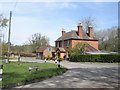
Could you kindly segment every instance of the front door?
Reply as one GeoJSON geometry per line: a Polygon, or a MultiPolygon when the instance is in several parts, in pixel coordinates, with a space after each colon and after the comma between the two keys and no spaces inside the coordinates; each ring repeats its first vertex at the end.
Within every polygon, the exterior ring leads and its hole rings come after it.
{"type": "Polygon", "coordinates": [[[41,54],[39,55],[41,60],[43,59],[43,53],[39,53],[41,54]]]}

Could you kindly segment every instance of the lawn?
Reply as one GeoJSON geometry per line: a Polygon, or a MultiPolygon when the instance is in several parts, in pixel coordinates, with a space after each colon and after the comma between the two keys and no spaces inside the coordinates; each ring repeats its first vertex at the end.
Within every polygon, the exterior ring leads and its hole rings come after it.
{"type": "Polygon", "coordinates": [[[9,63],[3,63],[3,68],[4,68],[3,72],[3,76],[2,87],[5,88],[9,88],[13,86],[19,85],[20,83],[24,84],[34,82],[37,80],[38,81],[40,81],[47,78],[57,75],[61,74],[67,70],[66,68],[62,67],[59,69],[57,66],[57,64],[47,63],[34,63],[30,62],[32,63],[28,62],[11,62],[9,63]],[[31,74],[28,70],[29,67],[35,67],[33,66],[38,66],[39,68],[39,70],[38,71],[34,70],[31,71],[31,74]]]}

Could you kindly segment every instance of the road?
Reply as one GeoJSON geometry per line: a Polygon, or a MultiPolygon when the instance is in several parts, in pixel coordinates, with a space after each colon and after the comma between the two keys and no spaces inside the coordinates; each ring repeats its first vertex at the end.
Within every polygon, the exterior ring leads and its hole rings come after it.
{"type": "MultiPolygon", "coordinates": [[[[60,63],[62,64],[60,65],[62,65],[68,68],[69,70],[65,73],[62,75],[56,76],[49,79],[43,80],[43,81],[30,84],[26,85],[18,86],[14,88],[118,88],[118,64],[116,63],[77,63],[65,61],[60,63]]],[[[30,62],[34,62],[43,63],[45,62],[41,60],[34,60],[36,59],[32,60],[33,59],[29,60],[27,59],[25,60],[26,59],[20,61],[30,62]]],[[[53,61],[46,61],[49,63],[56,63],[53,61]]]]}

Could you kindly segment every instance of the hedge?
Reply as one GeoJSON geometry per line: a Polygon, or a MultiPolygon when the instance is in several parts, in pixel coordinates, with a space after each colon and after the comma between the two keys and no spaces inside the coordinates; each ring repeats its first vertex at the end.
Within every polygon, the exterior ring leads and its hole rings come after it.
{"type": "Polygon", "coordinates": [[[116,62],[120,62],[119,58],[120,60],[120,54],[93,54],[95,55],[91,54],[84,54],[74,53],[70,55],[70,61],[75,62],[104,62],[111,63],[116,62]]]}
{"type": "MultiPolygon", "coordinates": [[[[9,54],[12,55],[13,54],[18,56],[20,53],[20,56],[25,57],[36,57],[36,54],[34,53],[30,53],[22,52],[18,53],[20,52],[12,52],[10,53],[9,54]]],[[[4,53],[2,54],[7,56],[8,54],[9,53],[7,52],[2,52],[4,53]]]]}

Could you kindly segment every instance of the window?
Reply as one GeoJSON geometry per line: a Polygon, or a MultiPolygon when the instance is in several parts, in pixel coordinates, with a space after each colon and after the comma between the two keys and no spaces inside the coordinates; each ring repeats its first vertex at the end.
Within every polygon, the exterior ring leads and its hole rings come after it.
{"type": "Polygon", "coordinates": [[[67,46],[69,46],[69,40],[67,40],[67,46]]]}
{"type": "Polygon", "coordinates": [[[62,41],[59,42],[59,47],[62,47],[62,41]]]}
{"type": "Polygon", "coordinates": [[[57,47],[59,47],[59,42],[57,42],[57,47]]]}
{"type": "Polygon", "coordinates": [[[37,56],[40,56],[40,53],[37,53],[37,56]]]}
{"type": "Polygon", "coordinates": [[[53,49],[50,48],[48,48],[48,52],[49,52],[53,49]]]}
{"type": "Polygon", "coordinates": [[[62,47],[64,47],[64,41],[62,41],[62,47]]]}

